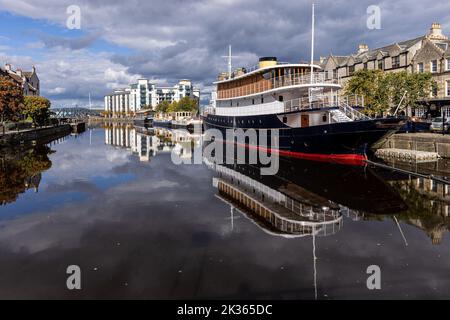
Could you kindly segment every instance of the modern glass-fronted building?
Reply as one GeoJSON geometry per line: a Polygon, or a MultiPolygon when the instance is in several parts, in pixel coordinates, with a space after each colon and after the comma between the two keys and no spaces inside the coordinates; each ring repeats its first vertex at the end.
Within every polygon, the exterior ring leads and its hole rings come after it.
{"type": "Polygon", "coordinates": [[[171,102],[178,101],[184,97],[189,97],[199,99],[200,97],[200,89],[194,88],[191,81],[185,79],[180,81],[172,87],[158,87],[148,79],[139,79],[137,83],[131,84],[129,88],[120,90],[116,90],[111,94],[105,96],[105,111],[109,117],[116,117],[129,116],[143,109],[154,109],[160,102],[165,101],[171,102]]]}

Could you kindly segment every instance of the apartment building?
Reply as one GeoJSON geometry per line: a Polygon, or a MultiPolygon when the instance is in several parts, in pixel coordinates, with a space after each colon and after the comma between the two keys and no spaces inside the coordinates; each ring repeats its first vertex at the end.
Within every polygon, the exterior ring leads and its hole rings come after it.
{"type": "Polygon", "coordinates": [[[438,116],[443,113],[450,118],[450,40],[443,34],[441,25],[438,23],[433,23],[427,34],[416,38],[396,43],[390,44],[381,48],[371,49],[365,44],[360,44],[357,51],[353,54],[346,56],[339,56],[331,55],[321,58],[320,63],[326,74],[326,78],[340,78],[343,85],[349,80],[356,71],[364,69],[373,70],[381,70],[385,72],[394,72],[405,71],[413,73],[418,72],[431,72],[437,84],[437,89],[432,92],[429,98],[424,101],[422,106],[413,109],[409,108],[407,110],[409,116],[427,117],[438,116]]]}
{"type": "Polygon", "coordinates": [[[110,94],[105,96],[105,111],[109,116],[116,117],[129,116],[144,109],[150,109],[154,110],[157,105],[163,101],[173,102],[178,101],[184,97],[189,97],[197,99],[200,99],[200,90],[194,87],[193,86],[191,81],[185,79],[180,81],[175,85],[171,87],[161,87],[157,86],[148,79],[139,79],[137,83],[131,84],[128,88],[117,90],[110,94]]]}

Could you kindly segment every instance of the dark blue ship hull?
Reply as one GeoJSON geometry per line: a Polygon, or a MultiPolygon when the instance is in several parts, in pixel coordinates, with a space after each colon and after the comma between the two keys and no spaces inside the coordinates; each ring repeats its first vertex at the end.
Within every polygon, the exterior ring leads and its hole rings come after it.
{"type": "MultiPolygon", "coordinates": [[[[388,118],[334,123],[300,128],[292,128],[282,123],[276,114],[255,116],[233,117],[210,115],[204,117],[204,123],[205,129],[220,129],[225,138],[226,129],[236,128],[261,130],[272,129],[279,129],[279,147],[269,147],[267,151],[278,153],[283,156],[312,160],[358,164],[367,159],[367,154],[374,145],[392,135],[403,125],[404,121],[398,118],[388,118]]],[[[244,145],[249,148],[262,148],[259,141],[258,146],[244,145]]]]}

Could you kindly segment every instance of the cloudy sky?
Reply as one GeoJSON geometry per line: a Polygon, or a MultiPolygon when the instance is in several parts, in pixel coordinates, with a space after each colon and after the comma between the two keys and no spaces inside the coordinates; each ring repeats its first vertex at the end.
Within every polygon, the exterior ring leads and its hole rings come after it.
{"type": "MultiPolygon", "coordinates": [[[[179,0],[151,0],[147,1],[127,0],[0,0],[0,64],[7,62],[24,69],[30,69],[33,64],[37,66],[41,82],[42,94],[50,98],[55,106],[87,105],[89,91],[96,105],[102,105],[102,96],[114,88],[125,86],[140,77],[149,77],[159,84],[173,84],[181,78],[190,78],[203,92],[202,102],[206,103],[211,84],[219,72],[226,70],[226,59],[222,58],[227,52],[227,46],[231,44],[237,57],[234,61],[234,66],[250,66],[255,64],[260,56],[276,56],[283,61],[296,62],[309,59],[310,46],[311,0],[203,0],[199,1],[179,0]],[[77,5],[81,10],[81,30],[67,28],[67,7],[77,5]]],[[[450,1],[440,0],[431,3],[415,0],[380,1],[374,0],[316,0],[316,57],[329,54],[348,54],[354,52],[359,43],[367,43],[371,48],[424,35],[434,20],[441,23],[445,33],[450,35],[450,1]],[[367,9],[372,4],[381,8],[381,29],[371,30],[367,28],[367,9]]]]}

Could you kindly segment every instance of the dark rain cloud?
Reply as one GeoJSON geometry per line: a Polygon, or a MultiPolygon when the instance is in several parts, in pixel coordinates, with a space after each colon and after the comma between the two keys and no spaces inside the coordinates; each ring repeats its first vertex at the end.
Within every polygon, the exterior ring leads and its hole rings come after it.
{"type": "MultiPolygon", "coordinates": [[[[234,53],[239,57],[234,60],[234,66],[248,66],[256,63],[259,56],[276,56],[282,61],[296,62],[310,59],[311,1],[286,0],[282,1],[256,0],[235,0],[171,1],[163,0],[141,1],[134,0],[128,1],[79,0],[82,16],[82,30],[88,35],[79,39],[60,39],[49,37],[45,43],[47,47],[62,47],[76,52],[78,48],[89,48],[97,36],[116,45],[131,49],[128,53],[116,52],[108,57],[113,65],[123,66],[131,79],[133,75],[140,75],[171,84],[182,78],[191,78],[206,91],[211,90],[211,84],[219,72],[226,70],[226,60],[222,56],[226,54],[228,44],[233,45],[234,53]]],[[[371,48],[424,35],[434,21],[441,22],[445,33],[450,34],[450,2],[441,0],[431,3],[404,0],[392,1],[353,0],[343,1],[316,0],[316,58],[332,53],[338,55],[354,53],[359,43],[367,43],[371,48]],[[369,30],[366,25],[368,16],[367,7],[377,5],[381,10],[381,30],[369,30]]],[[[65,8],[73,3],[69,0],[55,2],[50,0],[16,2],[11,0],[0,0],[3,8],[14,13],[55,22],[64,26],[67,18],[65,8]]],[[[69,90],[57,97],[74,99],[77,94],[88,91],[95,92],[93,98],[98,100],[115,85],[123,85],[123,82],[108,83],[97,81],[72,86],[77,90],[69,90]]],[[[85,79],[93,78],[97,69],[82,65],[73,66],[82,70],[85,79]]],[[[106,65],[105,60],[98,65],[106,65]]]]}

